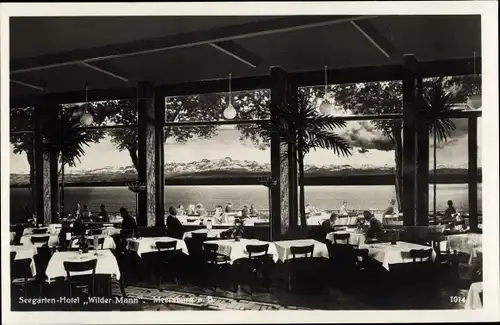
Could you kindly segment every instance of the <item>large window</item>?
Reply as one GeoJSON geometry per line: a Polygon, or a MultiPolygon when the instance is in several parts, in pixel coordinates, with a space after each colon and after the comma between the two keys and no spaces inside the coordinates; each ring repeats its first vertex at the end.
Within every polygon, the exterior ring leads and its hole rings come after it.
{"type": "Polygon", "coordinates": [[[259,185],[259,178],[270,174],[270,143],[264,141],[259,135],[259,126],[269,118],[269,106],[270,94],[269,89],[232,93],[232,104],[237,113],[233,120],[224,117],[224,111],[228,105],[228,94],[224,93],[197,95],[166,98],[166,115],[164,161],[166,186],[165,191],[165,207],[182,205],[186,208],[190,205],[202,204],[208,211],[214,211],[216,205],[226,206],[230,201],[236,211],[253,204],[256,209],[267,215],[268,201],[267,190],[263,185],[259,185]]]}

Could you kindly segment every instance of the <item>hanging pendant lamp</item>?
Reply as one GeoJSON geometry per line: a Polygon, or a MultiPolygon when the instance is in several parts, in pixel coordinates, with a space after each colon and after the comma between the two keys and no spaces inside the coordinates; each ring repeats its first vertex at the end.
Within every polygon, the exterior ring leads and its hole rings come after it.
{"type": "MultiPolygon", "coordinates": [[[[482,98],[481,94],[474,94],[468,98],[467,105],[472,109],[478,109],[482,107],[482,98]]],[[[474,76],[477,77],[476,74],[476,52],[474,52],[474,76]]]]}
{"type": "Polygon", "coordinates": [[[325,84],[325,92],[324,99],[319,108],[320,113],[326,115],[334,114],[333,113],[334,109],[334,105],[328,100],[327,93],[327,88],[328,84],[327,77],[327,68],[326,64],[324,68],[325,84]]]}
{"type": "Polygon", "coordinates": [[[88,84],[86,84],[85,89],[85,112],[81,115],[80,119],[80,123],[85,126],[87,126],[91,125],[93,121],[93,117],[92,114],[89,113],[88,108],[88,84]]]}
{"type": "Polygon", "coordinates": [[[235,118],[237,114],[237,112],[233,106],[232,103],[231,84],[231,72],[229,75],[229,101],[228,105],[223,112],[223,115],[225,119],[231,120],[235,118]]]}

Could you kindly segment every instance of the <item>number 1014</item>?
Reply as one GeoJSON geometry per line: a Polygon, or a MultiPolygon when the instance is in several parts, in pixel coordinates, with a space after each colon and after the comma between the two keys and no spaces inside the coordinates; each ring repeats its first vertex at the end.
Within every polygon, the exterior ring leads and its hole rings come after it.
{"type": "Polygon", "coordinates": [[[450,296],[450,302],[453,303],[464,303],[466,302],[466,298],[465,297],[455,296],[450,296]]]}

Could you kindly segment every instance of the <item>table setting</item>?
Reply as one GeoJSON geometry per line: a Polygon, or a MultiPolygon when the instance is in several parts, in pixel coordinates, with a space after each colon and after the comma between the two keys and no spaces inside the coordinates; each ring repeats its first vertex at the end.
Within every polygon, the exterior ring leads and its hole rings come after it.
{"type": "Polygon", "coordinates": [[[153,252],[157,251],[156,242],[160,241],[167,242],[172,241],[176,241],[177,243],[176,249],[181,249],[185,255],[189,255],[187,247],[184,240],[174,238],[170,237],[144,237],[140,238],[127,238],[127,249],[135,252],[140,257],[145,253],[153,252]]]}
{"type": "Polygon", "coordinates": [[[292,246],[296,247],[300,247],[314,245],[314,248],[312,257],[316,257],[329,258],[328,248],[325,244],[313,239],[300,239],[296,240],[292,240],[278,241],[274,242],[278,253],[278,257],[281,262],[285,262],[287,260],[292,258],[291,249],[292,246]]]}
{"type": "Polygon", "coordinates": [[[205,243],[210,243],[218,245],[218,253],[228,257],[231,264],[235,261],[242,258],[248,258],[248,253],[246,249],[246,245],[260,245],[269,244],[268,254],[272,255],[274,262],[278,261],[278,253],[275,245],[271,242],[262,241],[255,239],[246,239],[242,238],[237,240],[233,239],[217,240],[213,240],[205,241],[205,243]]]}
{"type": "MultiPolygon", "coordinates": [[[[56,251],[52,256],[47,266],[46,273],[49,281],[59,277],[66,277],[66,272],[64,268],[64,261],[79,261],[81,262],[96,259],[97,259],[97,263],[95,273],[98,274],[108,274],[119,280],[121,275],[117,261],[115,257],[110,250],[100,250],[98,251],[92,250],[85,253],[81,251],[56,251]]],[[[91,271],[86,271],[82,272],[72,272],[72,275],[78,275],[91,274],[91,271]]]]}

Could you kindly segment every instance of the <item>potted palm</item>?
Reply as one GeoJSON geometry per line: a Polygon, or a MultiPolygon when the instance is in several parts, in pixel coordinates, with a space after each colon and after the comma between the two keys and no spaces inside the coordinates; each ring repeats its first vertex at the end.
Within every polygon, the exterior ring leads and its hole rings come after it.
{"type": "MultiPolygon", "coordinates": [[[[261,137],[265,139],[270,139],[273,133],[278,132],[280,141],[283,144],[288,145],[292,148],[291,152],[294,163],[298,165],[299,189],[299,208],[300,222],[302,227],[307,227],[307,222],[305,208],[304,175],[304,158],[307,153],[318,148],[332,150],[336,155],[351,156],[351,147],[348,141],[336,134],[333,129],[346,127],[346,122],[341,118],[336,116],[319,113],[310,95],[303,92],[299,92],[296,105],[277,105],[276,112],[279,118],[261,126],[262,130],[261,137]]],[[[288,158],[286,154],[281,157],[282,161],[288,158]]]]}

